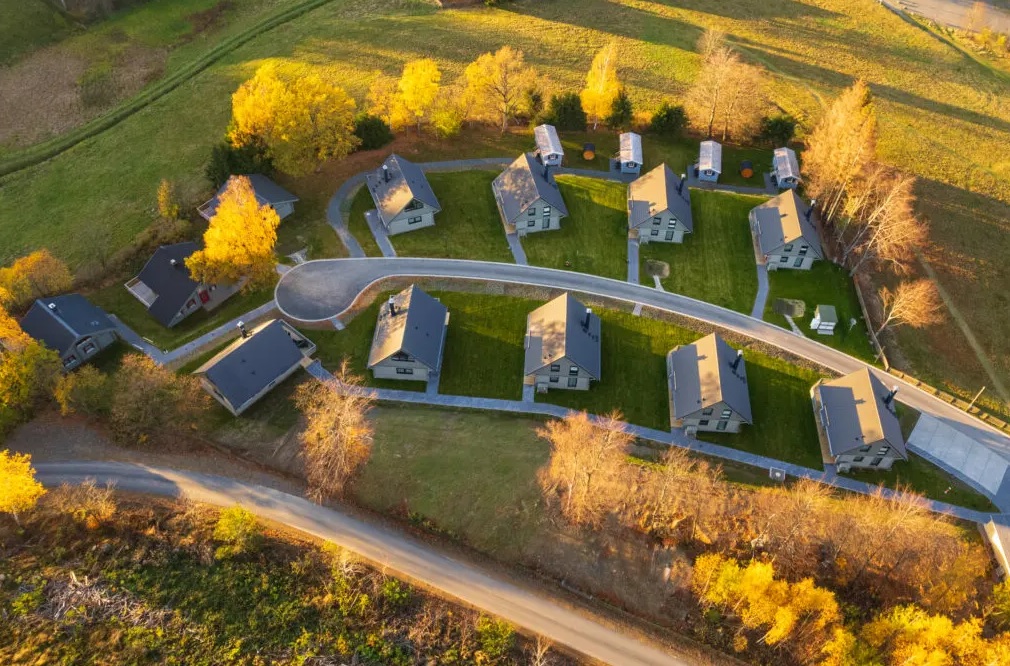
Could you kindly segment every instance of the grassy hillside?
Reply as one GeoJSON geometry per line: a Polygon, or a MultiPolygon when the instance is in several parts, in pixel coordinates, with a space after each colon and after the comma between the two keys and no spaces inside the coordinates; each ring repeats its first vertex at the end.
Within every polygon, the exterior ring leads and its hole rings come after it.
{"type": "Polygon", "coordinates": [[[1,0],[0,5],[0,64],[5,64],[27,52],[56,40],[70,31],[72,25],[45,0],[1,0]]]}
{"type": "MultiPolygon", "coordinates": [[[[518,0],[498,9],[437,10],[431,3],[406,0],[381,4],[337,0],[243,46],[186,85],[102,135],[48,162],[3,180],[0,191],[0,261],[45,244],[78,266],[86,261],[93,243],[123,244],[150,221],[155,187],[162,176],[179,181],[183,194],[196,198],[206,187],[199,175],[209,149],[228,123],[230,92],[266,58],[331,63],[341,74],[349,91],[361,100],[376,70],[396,74],[407,59],[430,55],[438,58],[446,82],[454,80],[477,53],[507,43],[520,47],[556,88],[578,88],[595,49],[616,37],[621,47],[622,74],[634,102],[643,110],[683,92],[697,72],[698,59],[692,47],[705,26],[722,27],[748,57],[775,72],[772,94],[776,103],[809,126],[818,118],[823,104],[858,76],[867,79],[878,98],[881,158],[920,174],[920,210],[930,221],[934,245],[928,256],[941,282],[1001,376],[1010,381],[1010,340],[1002,333],[1010,290],[1010,271],[1001,258],[1009,254],[1010,170],[1003,147],[1010,142],[1010,109],[999,103],[1010,91],[1007,80],[869,0],[727,0],[716,5],[698,0],[650,3],[584,0],[575,13],[568,3],[518,0]]],[[[950,322],[925,332],[901,336],[914,372],[969,388],[990,383],[958,329],[950,322]]],[[[423,147],[427,157],[458,156],[462,146],[484,153],[478,141],[423,147]]]]}

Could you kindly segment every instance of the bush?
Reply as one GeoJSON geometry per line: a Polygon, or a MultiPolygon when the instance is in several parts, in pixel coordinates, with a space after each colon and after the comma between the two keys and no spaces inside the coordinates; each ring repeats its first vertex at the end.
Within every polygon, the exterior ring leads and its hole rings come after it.
{"type": "Polygon", "coordinates": [[[64,375],[58,380],[54,389],[54,396],[60,407],[61,414],[65,416],[77,412],[90,416],[96,416],[108,413],[111,401],[109,392],[108,377],[103,373],[92,366],[86,365],[71,373],[64,375]]]}
{"type": "Polygon", "coordinates": [[[165,438],[178,438],[181,431],[194,428],[204,415],[209,404],[209,399],[192,375],[176,375],[144,355],[132,353],[123,358],[119,369],[113,377],[113,387],[110,411],[110,424],[117,439],[127,445],[145,444],[165,438]]]}
{"type": "Polygon", "coordinates": [[[515,633],[513,627],[506,622],[481,614],[476,623],[476,629],[481,653],[487,663],[495,663],[505,658],[513,648],[515,641],[515,633]]]}
{"type": "Polygon", "coordinates": [[[567,93],[560,95],[553,95],[540,123],[552,124],[560,131],[585,131],[587,126],[587,117],[578,94],[574,93],[567,93]]]}
{"type": "Polygon", "coordinates": [[[762,118],[758,135],[758,139],[774,147],[786,146],[794,136],[797,123],[796,119],[787,114],[782,114],[775,116],[762,118]]]}
{"type": "Polygon", "coordinates": [[[79,485],[63,484],[57,489],[47,494],[44,499],[44,507],[52,512],[71,516],[75,521],[93,529],[114,516],[118,508],[114,496],[113,484],[98,486],[94,479],[89,479],[79,485]]]}
{"type": "Polygon", "coordinates": [[[663,102],[654,114],[651,120],[649,131],[653,133],[672,138],[681,136],[687,123],[687,117],[683,106],[679,105],[673,105],[667,102],[663,102]]]}
{"type": "Polygon", "coordinates": [[[378,116],[367,114],[361,114],[355,118],[354,133],[360,140],[359,150],[374,150],[386,145],[392,141],[394,136],[390,127],[383,119],[378,116]]]}
{"type": "Polygon", "coordinates": [[[220,188],[232,174],[243,174],[260,173],[268,175],[272,174],[274,169],[271,159],[267,155],[265,146],[261,143],[251,141],[240,147],[235,147],[227,140],[213,147],[209,163],[205,170],[205,176],[212,184],[214,188],[220,188]]]}
{"type": "Polygon", "coordinates": [[[261,540],[261,530],[255,515],[238,505],[221,511],[213,533],[214,540],[224,544],[216,549],[215,558],[219,560],[236,556],[245,553],[255,552],[259,547],[261,540]]]}
{"type": "Polygon", "coordinates": [[[542,92],[533,86],[525,92],[525,107],[528,111],[530,119],[537,119],[542,114],[544,107],[544,101],[542,92]]]}
{"type": "Polygon", "coordinates": [[[633,106],[631,101],[627,94],[626,90],[622,88],[612,103],[610,113],[605,120],[608,127],[612,129],[623,129],[628,127],[631,123],[633,116],[633,106]]]}

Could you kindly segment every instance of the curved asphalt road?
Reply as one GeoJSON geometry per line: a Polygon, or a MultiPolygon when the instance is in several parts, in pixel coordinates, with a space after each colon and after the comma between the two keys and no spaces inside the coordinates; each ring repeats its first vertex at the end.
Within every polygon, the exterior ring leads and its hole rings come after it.
{"type": "Polygon", "coordinates": [[[307,262],[292,269],[280,279],[275,292],[276,301],[281,312],[292,320],[307,323],[329,320],[345,312],[365,288],[377,281],[392,277],[437,278],[441,277],[521,284],[586,293],[656,308],[719,326],[767,343],[843,374],[868,366],[887,384],[900,384],[899,401],[934,417],[1010,459],[1010,437],[941,400],[904,381],[875,369],[863,362],[809,338],[799,337],[782,328],[734,311],[674,293],[593,275],[532,266],[464,260],[398,257],[389,258],[327,259],[307,262]]]}
{"type": "Polygon", "coordinates": [[[80,483],[87,479],[115,483],[118,490],[173,497],[183,495],[192,500],[220,506],[241,505],[264,518],[339,544],[383,568],[396,572],[473,606],[499,616],[516,625],[573,649],[591,658],[618,666],[691,666],[688,662],[601,624],[549,598],[484,572],[470,563],[459,561],[433,551],[417,540],[383,527],[372,525],[340,512],[276,490],[219,476],[123,463],[97,462],[67,462],[37,464],[37,478],[46,486],[80,483]]]}

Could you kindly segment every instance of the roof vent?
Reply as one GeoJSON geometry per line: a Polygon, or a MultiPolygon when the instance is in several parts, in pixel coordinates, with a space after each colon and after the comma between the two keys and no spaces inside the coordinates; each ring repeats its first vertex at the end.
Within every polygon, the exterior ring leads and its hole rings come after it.
{"type": "Polygon", "coordinates": [[[55,311],[57,310],[57,306],[54,302],[50,302],[49,304],[48,302],[48,308],[53,311],[55,311]]]}
{"type": "Polygon", "coordinates": [[[171,258],[169,262],[171,266],[175,267],[176,266],[178,265],[178,260],[174,258],[171,258]]]}

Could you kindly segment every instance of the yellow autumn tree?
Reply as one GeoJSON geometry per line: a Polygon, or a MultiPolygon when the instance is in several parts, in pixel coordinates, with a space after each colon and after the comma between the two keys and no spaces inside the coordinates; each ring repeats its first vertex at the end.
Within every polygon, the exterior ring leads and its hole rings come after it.
{"type": "Polygon", "coordinates": [[[410,113],[403,103],[402,97],[399,92],[399,82],[395,77],[389,76],[376,72],[376,77],[373,81],[366,96],[366,101],[368,113],[383,119],[395,132],[408,126],[413,122],[410,113]]]}
{"type": "Polygon", "coordinates": [[[19,515],[32,509],[36,504],[41,496],[46,492],[42,485],[35,479],[35,471],[31,465],[31,456],[27,454],[12,453],[8,450],[2,450],[0,454],[0,513],[10,513],[15,521],[20,524],[19,515]]]}
{"type": "Polygon", "coordinates": [[[275,63],[267,63],[259,68],[254,76],[239,87],[232,97],[233,117],[228,139],[237,147],[256,142],[262,143],[277,169],[293,175],[304,175],[328,159],[345,157],[361,142],[354,134],[355,101],[337,84],[336,74],[322,67],[282,67],[275,63]]]}
{"type": "Polygon", "coordinates": [[[874,659],[872,663],[882,663],[888,666],[932,666],[936,664],[956,664],[960,666],[983,666],[1010,663],[1010,634],[1001,634],[989,639],[984,637],[980,618],[971,618],[956,624],[947,616],[931,614],[915,606],[909,605],[889,609],[864,626],[858,635],[874,659]]]}
{"type": "Polygon", "coordinates": [[[218,208],[204,235],[204,249],[197,251],[187,259],[187,266],[194,279],[207,284],[232,283],[245,279],[245,289],[253,289],[270,284],[276,271],[274,249],[277,239],[276,231],[280,221],[274,209],[257,201],[252,185],[247,176],[232,179],[220,198],[218,208]]]}
{"type": "Polygon", "coordinates": [[[438,96],[441,74],[435,61],[429,58],[407,62],[405,66],[397,87],[401,103],[415,121],[419,134],[423,122],[429,115],[434,106],[438,96]]]}
{"type": "Polygon", "coordinates": [[[4,315],[0,319],[0,325],[3,329],[0,333],[0,411],[16,412],[24,415],[30,412],[40,398],[50,393],[60,373],[62,366],[57,353],[22,333],[16,323],[8,316],[4,315]]]}
{"type": "Polygon", "coordinates": [[[0,268],[0,305],[13,310],[21,310],[28,307],[35,299],[60,293],[71,288],[73,281],[73,276],[64,262],[54,256],[45,248],[18,259],[9,267],[0,268]]]}
{"type": "Polygon", "coordinates": [[[465,69],[464,76],[466,86],[464,92],[465,105],[469,110],[471,119],[496,121],[500,123],[502,133],[508,124],[526,106],[526,92],[537,83],[537,74],[535,69],[525,63],[523,51],[504,46],[495,53],[485,53],[480,56],[465,69]]]}
{"type": "Polygon", "coordinates": [[[594,130],[599,122],[610,114],[615,100],[621,91],[621,86],[617,76],[617,61],[618,55],[616,42],[611,42],[595,55],[587,75],[585,88],[581,91],[580,96],[584,110],[593,123],[594,130]]]}

